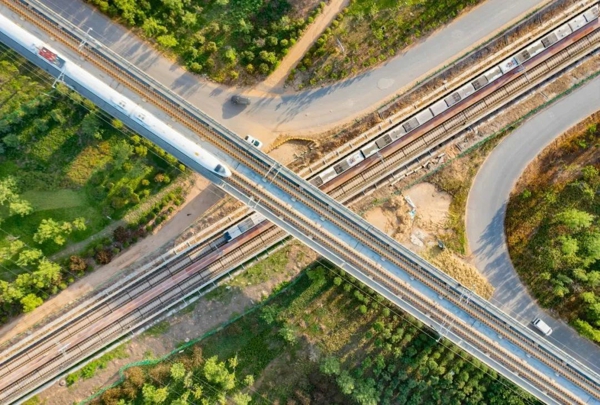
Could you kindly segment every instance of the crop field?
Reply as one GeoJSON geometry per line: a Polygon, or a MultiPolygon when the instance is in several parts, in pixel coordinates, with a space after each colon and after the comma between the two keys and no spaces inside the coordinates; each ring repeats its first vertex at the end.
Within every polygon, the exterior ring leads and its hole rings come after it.
{"type": "Polygon", "coordinates": [[[507,242],[512,260],[521,279],[542,306],[549,308],[571,324],[583,335],[600,344],[600,158],[598,152],[600,133],[600,112],[596,114],[569,132],[547,149],[528,167],[508,205],[506,221],[507,242]]]}
{"type": "MultiPolygon", "coordinates": [[[[60,84],[52,88],[53,79],[6,48],[0,45],[0,231],[0,319],[20,307],[31,310],[41,303],[43,298],[64,288],[76,273],[92,268],[81,259],[75,259],[76,264],[68,272],[69,262],[62,268],[47,258],[73,243],[85,240],[137,207],[150,196],[155,195],[186,169],[172,156],[124,128],[122,123],[105,115],[90,102],[60,84]]],[[[105,252],[100,264],[106,264],[113,252],[105,252]]]]}
{"type": "Polygon", "coordinates": [[[466,8],[483,0],[407,0],[403,1],[387,0],[351,0],[350,5],[337,17],[316,42],[288,78],[288,82],[292,83],[298,88],[336,81],[359,73],[376,66],[397,55],[404,49],[454,18],[466,8]]]}
{"type": "Polygon", "coordinates": [[[254,403],[259,404],[332,404],[336,403],[379,404],[538,404],[534,399],[445,340],[437,341],[438,336],[414,319],[399,312],[367,288],[324,264],[315,264],[288,287],[259,307],[190,347],[174,350],[174,355],[148,366],[135,366],[124,370],[124,381],[93,399],[93,404],[113,404],[123,400],[136,404],[149,403],[212,403],[221,401],[238,404],[254,403]]]}
{"type": "Polygon", "coordinates": [[[170,0],[162,1],[108,0],[87,0],[109,15],[118,19],[131,27],[136,27],[138,32],[161,48],[175,54],[190,71],[206,75],[217,82],[226,83],[250,83],[272,72],[300,36],[305,28],[323,8],[317,0],[292,1],[286,0],[170,0]]]}

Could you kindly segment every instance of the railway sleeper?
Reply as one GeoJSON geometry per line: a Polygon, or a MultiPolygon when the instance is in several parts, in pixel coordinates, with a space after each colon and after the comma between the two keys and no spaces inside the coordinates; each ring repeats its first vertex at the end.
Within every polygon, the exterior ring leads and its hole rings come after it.
{"type": "Polygon", "coordinates": [[[162,304],[162,302],[157,298],[139,309],[140,312],[144,315],[145,315],[154,310],[154,309],[162,304]]]}

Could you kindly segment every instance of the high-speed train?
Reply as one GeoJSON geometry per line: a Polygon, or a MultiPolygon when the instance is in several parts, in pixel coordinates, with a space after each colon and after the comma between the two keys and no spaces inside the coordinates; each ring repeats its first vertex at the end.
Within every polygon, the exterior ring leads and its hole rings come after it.
{"type": "Polygon", "coordinates": [[[597,4],[546,35],[541,39],[530,44],[523,49],[487,71],[468,83],[424,109],[375,140],[365,145],[361,149],[350,154],[332,166],[314,176],[309,182],[318,187],[330,181],[339,175],[396,141],[402,138],[420,126],[454,106],[530,59],[546,50],[546,49],[592,22],[598,19],[599,11],[599,5],[597,4]]]}
{"type": "Polygon", "coordinates": [[[172,147],[184,154],[190,159],[210,171],[222,177],[231,177],[231,170],[216,157],[191,140],[167,125],[161,120],[108,85],[53,50],[41,40],[20,27],[0,13],[0,31],[21,46],[44,61],[58,69],[66,77],[94,94],[146,129],[172,147]]]}

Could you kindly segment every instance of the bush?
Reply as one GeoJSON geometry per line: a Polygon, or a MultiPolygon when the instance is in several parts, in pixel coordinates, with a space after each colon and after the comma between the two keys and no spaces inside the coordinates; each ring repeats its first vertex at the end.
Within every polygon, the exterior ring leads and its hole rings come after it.
{"type": "Polygon", "coordinates": [[[99,264],[104,265],[109,263],[112,259],[112,254],[111,250],[107,249],[103,249],[98,251],[94,257],[95,261],[99,264]]]}
{"type": "Polygon", "coordinates": [[[82,272],[86,270],[87,266],[87,264],[85,260],[81,257],[77,255],[71,255],[69,261],[69,269],[74,272],[82,272]]]}

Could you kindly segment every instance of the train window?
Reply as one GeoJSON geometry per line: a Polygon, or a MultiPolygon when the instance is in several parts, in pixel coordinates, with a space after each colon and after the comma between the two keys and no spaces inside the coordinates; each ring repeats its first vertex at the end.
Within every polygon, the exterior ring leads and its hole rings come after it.
{"type": "Polygon", "coordinates": [[[377,140],[376,142],[377,148],[378,146],[380,150],[392,142],[392,140],[390,136],[386,134],[385,136],[377,140]]]}
{"type": "Polygon", "coordinates": [[[547,48],[558,41],[558,38],[555,33],[551,33],[551,34],[542,39],[542,43],[545,48],[547,48]]]}
{"type": "Polygon", "coordinates": [[[478,90],[484,86],[488,83],[488,79],[483,75],[473,81],[472,84],[476,91],[477,90],[478,90]]]}
{"type": "Polygon", "coordinates": [[[324,183],[320,176],[316,176],[315,178],[311,180],[311,182],[314,186],[319,187],[324,183]]]}
{"type": "Polygon", "coordinates": [[[419,123],[417,119],[415,118],[411,118],[411,119],[404,123],[402,126],[406,132],[409,132],[418,127],[419,123]]]}
{"type": "Polygon", "coordinates": [[[457,92],[455,92],[448,96],[444,99],[449,108],[461,100],[461,97],[459,93],[457,92]]]}

